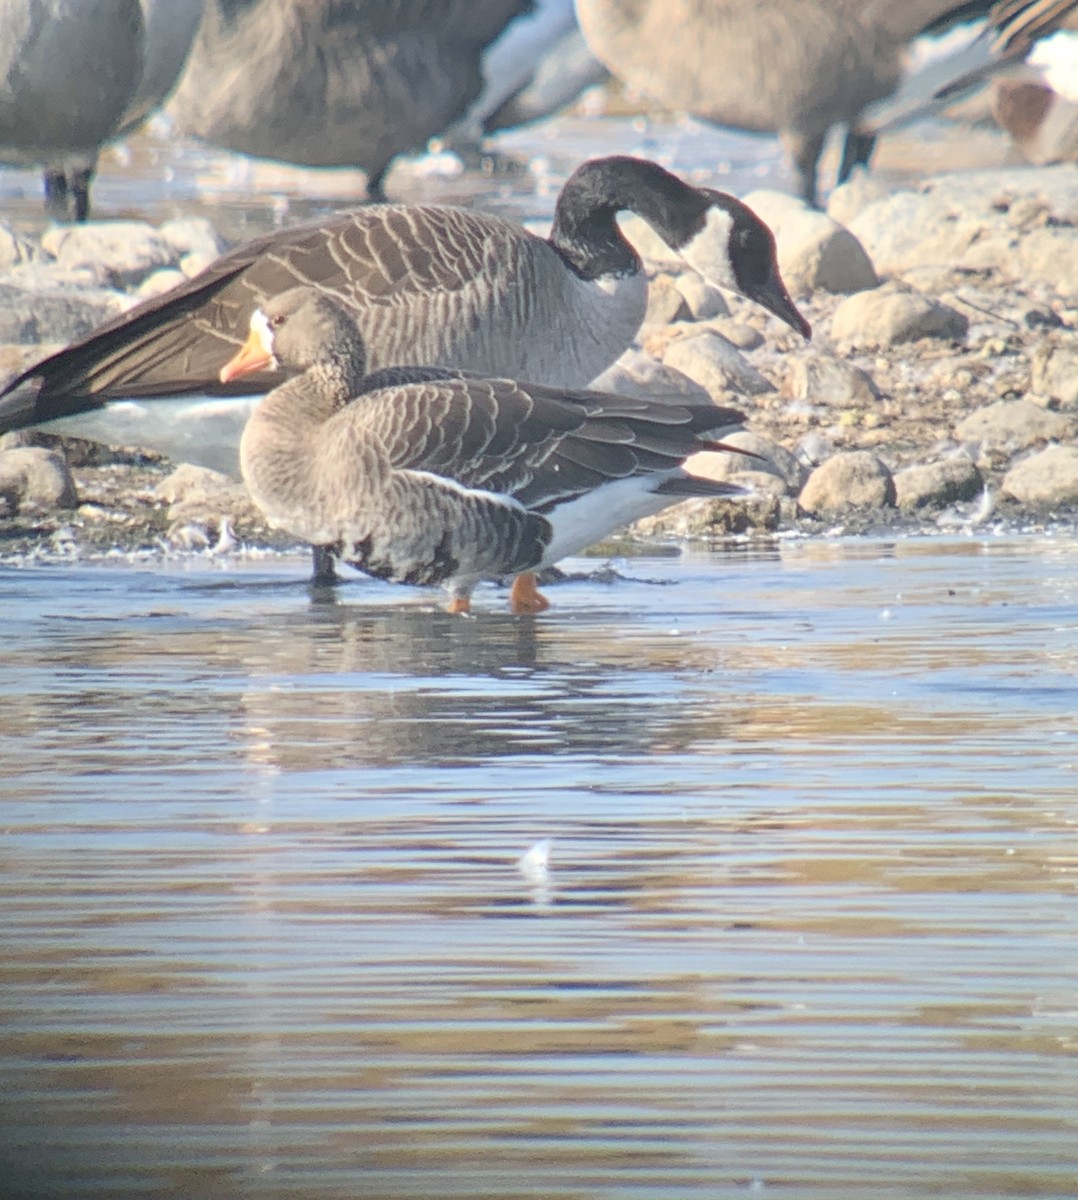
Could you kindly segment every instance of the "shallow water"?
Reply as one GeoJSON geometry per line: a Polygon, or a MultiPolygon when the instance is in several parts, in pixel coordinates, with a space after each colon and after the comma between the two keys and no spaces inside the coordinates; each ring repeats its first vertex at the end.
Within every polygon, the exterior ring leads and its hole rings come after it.
{"type": "Polygon", "coordinates": [[[8,1196],[533,1197],[896,1196],[1072,1196],[1078,1188],[1078,539],[1033,538],[824,542],[622,559],[612,580],[582,578],[550,588],[554,607],[539,620],[509,618],[495,589],[481,593],[475,620],[446,617],[428,596],[357,579],[331,605],[309,599],[302,563],[0,568],[0,616],[6,636],[0,683],[0,906],[4,1019],[0,1041],[0,1112],[8,1196]],[[526,867],[519,856],[549,838],[549,865],[526,867]]]}

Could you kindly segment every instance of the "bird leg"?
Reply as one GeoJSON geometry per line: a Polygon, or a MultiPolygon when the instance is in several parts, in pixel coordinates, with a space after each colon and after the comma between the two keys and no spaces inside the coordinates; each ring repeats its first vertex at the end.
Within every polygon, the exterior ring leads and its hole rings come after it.
{"type": "Polygon", "coordinates": [[[315,587],[331,587],[336,585],[339,581],[335,568],[335,560],[333,548],[329,546],[312,546],[312,559],[313,571],[311,581],[311,585],[315,587]]]}
{"type": "Polygon", "coordinates": [[[841,184],[847,181],[855,168],[859,166],[867,167],[876,143],[876,135],[859,131],[851,126],[847,131],[843,146],[843,151],[836,182],[841,184]]]}
{"type": "Polygon", "coordinates": [[[530,614],[538,614],[549,608],[550,602],[538,591],[536,577],[533,572],[523,572],[514,579],[510,592],[510,606],[511,612],[517,615],[530,614]]]}
{"type": "Polygon", "coordinates": [[[470,614],[471,608],[471,602],[469,597],[458,597],[453,598],[450,602],[447,608],[448,613],[454,615],[466,615],[470,614]]]}

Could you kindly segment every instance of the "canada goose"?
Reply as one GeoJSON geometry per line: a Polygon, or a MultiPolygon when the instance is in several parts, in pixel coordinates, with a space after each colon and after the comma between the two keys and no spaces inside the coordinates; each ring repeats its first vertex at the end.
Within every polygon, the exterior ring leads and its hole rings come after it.
{"type": "Polygon", "coordinates": [[[0,162],[22,165],[44,164],[46,207],[50,214],[65,220],[73,209],[75,220],[85,220],[89,211],[89,193],[100,146],[136,127],[166,96],[179,76],[199,20],[201,0],[0,0],[0,162]]]}
{"type": "Polygon", "coordinates": [[[335,296],[360,326],[372,370],[395,364],[444,364],[488,375],[540,380],[555,387],[584,387],[628,348],[645,314],[647,285],[639,256],[619,231],[614,214],[629,209],[643,216],[683,258],[713,282],[752,298],[808,338],[810,327],[792,303],[778,272],[772,233],[745,205],[719,192],[693,187],[648,160],[615,157],[585,162],[567,181],[558,199],[550,238],[541,238],[502,218],[445,206],[371,206],[261,238],[226,255],[193,280],[136,307],[18,377],[0,394],[0,432],[45,423],[55,432],[153,448],[171,457],[239,475],[237,450],[244,423],[258,397],[284,377],[267,371],[243,383],[219,384],[218,370],[243,341],[250,312],[269,297],[304,282],[335,296]]]}
{"type": "Polygon", "coordinates": [[[857,130],[858,117],[869,104],[891,94],[900,82],[904,50],[910,41],[941,20],[954,15],[976,15],[995,8],[999,20],[1043,27],[1047,11],[1055,18],[1074,8],[1078,0],[980,0],[689,0],[576,0],[579,22],[592,51],[616,76],[674,108],[717,123],[755,132],[778,132],[798,176],[800,192],[811,204],[816,201],[816,170],[826,133],[835,124],[852,125],[839,180],[872,152],[873,135],[857,130]]]}
{"type": "Polygon", "coordinates": [[[743,420],[734,410],[680,406],[595,392],[574,392],[434,367],[396,367],[368,375],[362,340],[351,315],[326,293],[300,286],[271,299],[251,315],[249,339],[220,373],[225,382],[277,362],[294,374],[257,404],[244,430],[240,450],[243,476],[252,497],[271,524],[376,577],[403,583],[447,586],[451,613],[469,612],[472,589],[482,579],[515,575],[510,601],[515,612],[541,612],[548,604],[536,589],[534,571],[580,550],[627,521],[660,511],[685,497],[743,495],[735,485],[694,478],[681,465],[698,449],[735,449],[706,439],[706,432],[743,420]]]}
{"type": "Polygon", "coordinates": [[[381,199],[384,176],[397,153],[421,148],[467,110],[483,88],[482,53],[510,22],[533,7],[530,0],[292,0],[209,0],[186,70],[168,109],[179,131],[243,154],[317,167],[352,166],[366,170],[369,196],[381,199]]]}

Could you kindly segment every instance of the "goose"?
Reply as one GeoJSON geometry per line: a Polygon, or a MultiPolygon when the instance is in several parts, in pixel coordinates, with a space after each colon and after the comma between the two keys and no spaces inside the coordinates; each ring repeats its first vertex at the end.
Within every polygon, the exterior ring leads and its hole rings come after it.
{"type": "Polygon", "coordinates": [[[421,148],[467,110],[483,89],[482,52],[518,17],[531,11],[531,0],[329,0],[206,0],[205,14],[183,76],[168,108],[178,131],[242,154],[316,167],[352,166],[366,170],[368,196],[383,199],[383,181],[396,154],[421,148]]]}
{"type": "Polygon", "coordinates": [[[436,367],[395,367],[368,374],[362,338],[350,314],[328,294],[302,285],[275,296],[252,313],[247,341],[220,372],[226,382],[278,362],[293,375],[261,400],[245,426],[240,451],[243,478],[253,499],[270,523],[377,578],[418,585],[444,585],[450,596],[449,612],[468,613],[475,584],[485,579],[514,576],[509,602],[515,613],[538,613],[549,605],[536,586],[535,571],[579,551],[625,522],[657,512],[686,497],[744,495],[736,485],[695,478],[682,468],[686,457],[702,449],[735,450],[706,436],[708,432],[743,419],[730,409],[679,406],[597,392],[565,390],[436,367]]]}
{"type": "Polygon", "coordinates": [[[91,185],[100,146],[133,130],[158,106],[178,80],[201,14],[200,0],[0,0],[0,162],[24,166],[44,164],[46,212],[61,219],[87,220],[91,185]]]}
{"type": "Polygon", "coordinates": [[[554,387],[585,387],[628,348],[645,315],[647,284],[640,257],[618,229],[615,214],[628,209],[644,217],[682,258],[712,282],[753,299],[807,338],[812,332],[788,295],[777,268],[774,240],[768,228],[742,203],[720,192],[691,186],[648,160],[616,156],[585,162],[571,175],[558,197],[551,236],[541,239],[508,220],[454,207],[374,205],[269,235],[224,255],[197,277],[134,307],[86,337],[26,370],[0,393],[0,432],[34,425],[111,444],[138,445],[237,476],[239,436],[255,401],[284,377],[276,370],[221,385],[218,370],[244,340],[248,315],[265,299],[298,284],[313,285],[338,299],[362,331],[371,370],[402,363],[451,366],[488,375],[537,380],[554,387]]]}
{"type": "Polygon", "coordinates": [[[717,123],[753,132],[778,133],[797,176],[800,193],[812,205],[817,201],[817,166],[827,131],[836,124],[851,126],[840,170],[840,182],[872,153],[874,131],[858,129],[859,115],[871,104],[893,93],[901,80],[904,50],[913,39],[947,18],[988,13],[1009,29],[999,54],[1005,56],[1029,47],[1015,29],[1027,25],[1043,31],[1075,8],[1078,0],[964,0],[692,0],[576,0],[579,23],[592,52],[619,78],[674,108],[717,123]]]}

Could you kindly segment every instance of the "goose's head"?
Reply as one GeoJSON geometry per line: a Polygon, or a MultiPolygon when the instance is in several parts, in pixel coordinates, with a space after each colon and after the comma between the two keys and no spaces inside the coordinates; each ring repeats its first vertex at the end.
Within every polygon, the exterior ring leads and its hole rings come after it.
{"type": "Polygon", "coordinates": [[[811,339],[811,327],[792,301],[779,271],[775,239],[771,230],[748,206],[730,195],[709,188],[699,188],[699,192],[706,205],[695,228],[678,248],[686,262],[712,283],[740,294],[756,302],[807,338],[811,339]]]}
{"type": "Polygon", "coordinates": [[[346,368],[350,376],[361,379],[365,372],[365,356],[362,340],[355,323],[333,298],[311,287],[302,286],[290,289],[267,301],[251,315],[248,338],[236,354],[219,372],[221,383],[264,371],[283,370],[289,374],[298,374],[315,367],[333,366],[339,369],[346,368]]]}
{"type": "Polygon", "coordinates": [[[693,186],[654,162],[629,156],[612,156],[586,161],[568,179],[558,198],[550,241],[574,270],[587,279],[642,270],[639,256],[620,233],[614,221],[615,213],[632,210],[648,222],[670,247],[712,284],[739,293],[758,303],[809,339],[812,330],[792,301],[779,273],[774,236],[768,227],[751,209],[730,195],[709,188],[693,186]]]}

